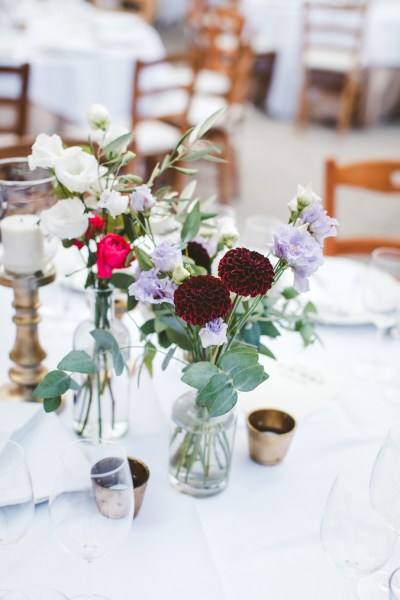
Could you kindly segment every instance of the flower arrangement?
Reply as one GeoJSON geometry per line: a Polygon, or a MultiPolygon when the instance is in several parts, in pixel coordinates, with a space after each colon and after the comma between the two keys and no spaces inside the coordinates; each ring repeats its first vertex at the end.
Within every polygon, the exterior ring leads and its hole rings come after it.
{"type": "MultiPolygon", "coordinates": [[[[323,262],[322,248],[325,237],[336,235],[336,221],[329,217],[311,186],[298,188],[296,196],[289,204],[290,214],[288,223],[275,230],[273,247],[263,253],[235,246],[238,234],[233,222],[208,211],[208,204],[194,197],[196,184],[192,180],[179,195],[168,187],[156,189],[157,178],[167,169],[177,169],[191,176],[197,171],[181,165],[198,159],[219,160],[219,148],[200,139],[219,117],[219,112],[185,134],[175,148],[154,170],[146,184],[138,177],[124,171],[134,157],[127,148],[133,133],[118,131],[116,138],[108,112],[104,107],[96,106],[89,111],[89,120],[95,133],[86,148],[65,148],[58,136],[39,135],[29,158],[30,165],[50,168],[54,172],[61,198],[54,206],[42,213],[40,225],[44,233],[50,233],[62,239],[65,246],[77,246],[83,254],[87,271],[86,285],[104,290],[113,285],[128,292],[128,311],[138,303],[152,306],[152,316],[140,327],[143,344],[143,364],[152,372],[152,362],[157,352],[164,353],[163,369],[173,358],[184,363],[182,380],[196,390],[196,403],[212,417],[218,417],[230,411],[236,403],[238,392],[252,390],[268,378],[258,354],[273,355],[263,342],[263,336],[276,337],[283,328],[299,332],[305,344],[313,342],[312,303],[303,307],[295,301],[298,293],[308,290],[308,279],[323,262]],[[286,269],[294,273],[293,287],[283,288],[278,282],[286,269]],[[134,273],[120,272],[134,263],[134,273]],[[174,356],[178,347],[184,355],[174,356]]],[[[44,399],[45,409],[50,412],[59,406],[61,393],[77,387],[72,372],[90,374],[99,369],[92,355],[75,350],[62,360],[57,370],[49,373],[35,391],[36,396],[44,399]]],[[[115,372],[122,373],[124,360],[116,339],[97,322],[92,333],[97,350],[111,353],[115,372]]]]}

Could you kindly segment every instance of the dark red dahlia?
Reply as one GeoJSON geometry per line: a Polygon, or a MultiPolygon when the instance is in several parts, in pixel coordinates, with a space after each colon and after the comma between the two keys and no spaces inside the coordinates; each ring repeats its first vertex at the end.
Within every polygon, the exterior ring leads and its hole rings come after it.
{"type": "Polygon", "coordinates": [[[194,260],[196,265],[203,267],[208,271],[210,270],[211,262],[210,256],[207,251],[202,244],[194,241],[190,241],[187,246],[187,253],[190,258],[194,260]]]}
{"type": "Polygon", "coordinates": [[[230,291],[243,296],[255,297],[259,295],[265,295],[272,286],[274,277],[274,271],[271,263],[268,258],[257,252],[249,250],[245,248],[235,248],[226,253],[219,263],[218,269],[218,273],[221,279],[230,291]]]}
{"type": "Polygon", "coordinates": [[[220,279],[210,275],[201,275],[188,278],[178,287],[174,294],[174,301],[176,314],[185,321],[190,324],[203,326],[208,322],[217,318],[225,316],[231,307],[230,294],[220,279]]]}

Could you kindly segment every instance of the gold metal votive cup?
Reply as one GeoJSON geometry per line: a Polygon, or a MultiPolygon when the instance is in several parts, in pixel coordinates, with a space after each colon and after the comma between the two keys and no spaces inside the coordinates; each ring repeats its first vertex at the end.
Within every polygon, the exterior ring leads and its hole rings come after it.
{"type": "Polygon", "coordinates": [[[280,463],[285,456],[293,437],[296,426],[294,418],[287,413],[276,409],[258,409],[248,414],[246,422],[248,434],[250,456],[255,462],[265,465],[274,465],[280,463]]]}
{"type": "Polygon", "coordinates": [[[148,466],[144,463],[136,458],[128,457],[128,461],[133,481],[134,491],[134,513],[133,518],[136,517],[142,505],[143,500],[150,474],[148,466]]]}

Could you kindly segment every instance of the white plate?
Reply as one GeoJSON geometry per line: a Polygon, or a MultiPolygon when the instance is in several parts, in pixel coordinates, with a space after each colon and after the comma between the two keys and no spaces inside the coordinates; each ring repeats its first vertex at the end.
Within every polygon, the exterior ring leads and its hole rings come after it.
{"type": "MultiPolygon", "coordinates": [[[[321,324],[349,326],[371,324],[372,320],[371,314],[364,308],[362,300],[362,293],[366,275],[367,264],[362,262],[340,257],[325,257],[324,264],[315,275],[310,277],[310,291],[301,297],[313,302],[318,310],[315,320],[321,324]]],[[[382,286],[393,286],[393,278],[383,272],[380,281],[382,286]]]]}

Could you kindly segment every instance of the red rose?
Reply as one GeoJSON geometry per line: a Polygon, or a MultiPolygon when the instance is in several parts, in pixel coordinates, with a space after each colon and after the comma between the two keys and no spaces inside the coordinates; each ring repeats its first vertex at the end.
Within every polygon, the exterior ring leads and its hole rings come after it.
{"type": "MultiPolygon", "coordinates": [[[[109,279],[112,275],[113,269],[121,269],[127,267],[126,260],[131,250],[130,244],[121,236],[117,234],[109,233],[97,243],[97,268],[99,278],[109,279]]],[[[133,256],[129,264],[134,260],[133,256]]]]}
{"type": "Polygon", "coordinates": [[[87,240],[93,239],[96,235],[102,233],[105,227],[106,223],[106,219],[101,217],[96,214],[90,216],[89,220],[89,224],[87,229],[83,237],[87,240]]]}

